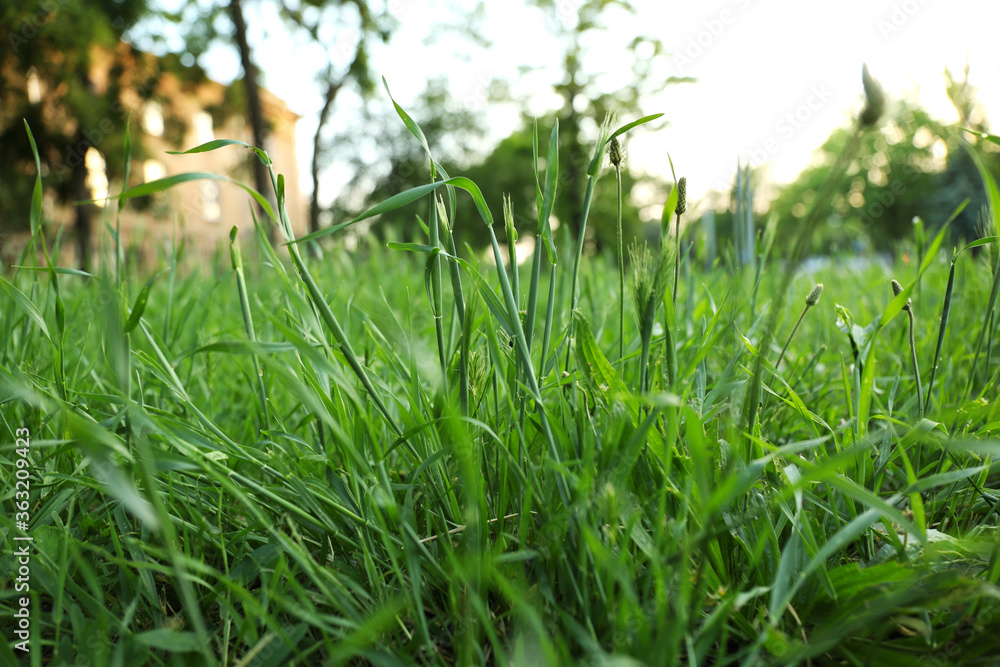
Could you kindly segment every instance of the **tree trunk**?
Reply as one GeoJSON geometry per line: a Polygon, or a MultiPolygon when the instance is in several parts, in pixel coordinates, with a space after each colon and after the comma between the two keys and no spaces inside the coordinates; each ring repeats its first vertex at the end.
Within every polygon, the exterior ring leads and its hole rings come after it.
{"type": "Polygon", "coordinates": [[[313,153],[311,167],[311,173],[313,189],[310,203],[309,232],[313,233],[319,230],[319,217],[320,213],[319,200],[319,176],[321,152],[321,133],[327,121],[335,99],[343,84],[343,80],[335,82],[331,81],[327,90],[323,106],[320,113],[319,120],[313,143],[313,153]]]}
{"type": "MultiPolygon", "coordinates": [[[[75,208],[75,227],[79,265],[80,269],[89,272],[91,264],[91,222],[92,204],[78,204],[75,208]]],[[[91,199],[91,194],[88,190],[86,184],[87,176],[86,153],[91,145],[88,139],[84,135],[82,129],[78,129],[74,141],[75,150],[79,152],[79,163],[72,170],[73,191],[75,200],[79,202],[91,199]]]]}
{"type": "MultiPolygon", "coordinates": [[[[247,40],[247,31],[240,0],[231,0],[229,7],[231,19],[234,25],[234,37],[240,53],[241,64],[243,69],[248,113],[253,135],[253,144],[264,150],[266,134],[257,77],[257,70],[252,60],[250,47],[247,40]]],[[[255,157],[252,161],[254,168],[255,189],[274,203],[272,188],[267,168],[255,157]]],[[[266,224],[269,239],[274,240],[274,227],[270,224],[266,224]]],[[[262,210],[259,219],[264,220],[262,210]]]]}
{"type": "Polygon", "coordinates": [[[564,136],[569,138],[569,145],[568,160],[566,166],[568,207],[570,212],[570,218],[569,222],[574,234],[578,234],[583,215],[584,181],[584,174],[590,159],[580,139],[580,120],[578,112],[574,108],[575,100],[580,91],[578,86],[571,84],[564,93],[566,97],[566,116],[560,122],[564,136]]]}
{"type": "Polygon", "coordinates": [[[564,117],[560,119],[560,133],[567,141],[567,159],[561,162],[566,173],[565,193],[570,227],[574,235],[578,235],[583,215],[584,184],[586,170],[589,165],[587,150],[581,143],[580,130],[580,116],[575,107],[575,102],[582,92],[582,87],[579,82],[580,72],[580,33],[574,32],[572,36],[572,44],[564,56],[565,82],[557,85],[557,91],[564,99],[563,111],[564,117]]]}

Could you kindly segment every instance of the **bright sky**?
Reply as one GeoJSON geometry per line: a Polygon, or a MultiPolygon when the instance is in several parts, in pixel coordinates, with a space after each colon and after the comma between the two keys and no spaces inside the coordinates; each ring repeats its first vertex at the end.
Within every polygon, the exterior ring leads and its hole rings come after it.
{"type": "MultiPolygon", "coordinates": [[[[661,39],[669,52],[656,67],[657,76],[693,76],[698,83],[669,86],[663,95],[646,101],[642,114],[664,112],[669,125],[658,132],[639,135],[626,145],[632,167],[669,175],[668,151],[680,175],[687,175],[690,197],[695,200],[710,189],[724,190],[731,184],[737,160],[768,164],[773,182],[789,181],[809,162],[812,151],[861,104],[861,66],[865,61],[891,97],[912,96],[943,121],[958,120],[945,94],[943,72],[947,65],[957,77],[968,59],[971,79],[994,122],[1000,121],[1000,41],[997,37],[1000,2],[993,0],[847,0],[820,3],[800,0],[709,0],[701,2],[637,1],[634,14],[612,7],[603,16],[609,32],[594,36],[585,68],[603,72],[602,86],[609,91],[630,78],[632,64],[623,46],[639,33],[661,39]]],[[[515,127],[518,110],[486,104],[482,89],[494,77],[508,78],[515,93],[531,98],[530,111],[538,115],[559,107],[550,87],[561,78],[562,43],[554,36],[552,18],[515,0],[487,2],[483,32],[494,44],[485,50],[450,33],[426,45],[434,20],[456,19],[431,0],[387,0],[400,25],[389,45],[373,47],[372,65],[378,74],[385,76],[399,104],[410,107],[429,79],[446,73],[452,96],[461,104],[485,114],[496,141],[515,127]],[[519,74],[521,65],[536,67],[530,74],[519,74]]],[[[298,126],[300,168],[305,182],[322,91],[314,79],[325,57],[318,46],[297,46],[283,30],[270,3],[244,3],[265,85],[303,117],[298,126]]],[[[212,77],[227,83],[240,72],[234,49],[217,49],[203,62],[212,77]]],[[[339,63],[353,53],[354,31],[330,26],[328,53],[339,63]]],[[[333,200],[349,172],[336,165],[323,177],[324,201],[333,200]]],[[[333,125],[349,127],[357,105],[351,98],[339,97],[333,125]]],[[[581,0],[556,0],[560,21],[574,22],[581,0]]],[[[454,3],[471,9],[477,3],[467,0],[454,3]]]]}

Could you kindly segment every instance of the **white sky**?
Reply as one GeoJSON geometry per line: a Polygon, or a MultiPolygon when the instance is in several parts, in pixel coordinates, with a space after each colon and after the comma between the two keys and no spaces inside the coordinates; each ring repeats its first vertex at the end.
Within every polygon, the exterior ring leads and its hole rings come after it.
{"type": "MultiPolygon", "coordinates": [[[[819,3],[806,0],[708,0],[704,2],[637,0],[633,16],[615,7],[603,15],[609,32],[596,35],[585,65],[589,71],[602,71],[609,90],[631,79],[631,62],[623,46],[638,33],[661,39],[669,53],[656,68],[658,75],[694,76],[699,82],[668,87],[662,96],[645,101],[642,114],[664,112],[670,126],[627,143],[630,164],[636,168],[669,175],[668,150],[680,175],[686,175],[691,199],[730,186],[737,160],[768,164],[772,181],[788,182],[809,162],[812,151],[861,104],[861,65],[865,61],[891,97],[912,96],[943,121],[958,121],[944,92],[943,70],[947,66],[959,77],[967,59],[971,66],[970,78],[993,121],[1000,121],[1000,0],[843,0],[819,3]]],[[[374,45],[371,62],[376,73],[386,77],[397,101],[407,109],[432,77],[446,74],[453,98],[484,115],[496,141],[515,128],[518,111],[485,103],[482,86],[495,76],[511,80],[514,92],[531,98],[531,113],[541,114],[559,107],[550,86],[561,78],[562,44],[553,36],[552,18],[515,0],[487,2],[483,31],[494,44],[485,50],[449,34],[425,46],[434,21],[456,16],[442,13],[433,0],[389,0],[389,8],[401,23],[389,46],[374,45]],[[527,76],[518,75],[520,64],[539,68],[527,76]]],[[[314,79],[325,58],[319,46],[297,46],[281,27],[270,2],[244,3],[259,66],[263,70],[266,86],[303,117],[297,126],[302,190],[308,192],[308,166],[322,91],[314,79]]],[[[240,72],[234,48],[217,48],[202,64],[213,78],[228,83],[240,72]]],[[[353,52],[353,31],[329,26],[329,54],[339,63],[353,52]]],[[[323,177],[324,202],[332,201],[349,173],[336,165],[323,177]]],[[[338,128],[349,127],[357,104],[342,95],[331,124],[338,128]]],[[[580,0],[556,0],[560,20],[574,22],[580,0]]],[[[456,5],[475,7],[471,0],[456,5]]]]}

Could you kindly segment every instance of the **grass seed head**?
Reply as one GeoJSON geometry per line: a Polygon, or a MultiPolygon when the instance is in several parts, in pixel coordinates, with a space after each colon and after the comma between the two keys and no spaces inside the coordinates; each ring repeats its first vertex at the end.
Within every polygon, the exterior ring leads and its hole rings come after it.
{"type": "Polygon", "coordinates": [[[646,308],[649,299],[653,293],[655,285],[655,267],[651,252],[646,244],[636,243],[629,247],[629,252],[632,268],[633,287],[632,294],[640,320],[646,308]]]}
{"type": "Polygon", "coordinates": [[[881,85],[870,73],[865,63],[862,73],[863,86],[866,100],[865,106],[859,118],[860,124],[864,127],[871,127],[877,122],[884,112],[885,108],[885,96],[884,91],[881,85]]]}
{"type": "Polygon", "coordinates": [[[490,377],[490,372],[488,360],[482,352],[478,350],[472,350],[470,354],[469,367],[469,384],[474,400],[477,401],[481,398],[484,392],[488,390],[488,386],[490,377]]]}
{"type": "Polygon", "coordinates": [[[678,191],[678,200],[676,208],[676,214],[680,215],[686,213],[686,177],[681,177],[677,183],[678,191]]]}
{"type": "Polygon", "coordinates": [[[617,137],[611,139],[609,146],[609,159],[612,165],[617,168],[621,166],[625,158],[625,152],[617,137]]]}
{"type": "Polygon", "coordinates": [[[596,175],[603,166],[604,147],[608,143],[610,135],[612,134],[612,128],[617,122],[617,114],[612,113],[608,113],[600,126],[595,150],[596,170],[591,176],[596,175]]]}
{"type": "Polygon", "coordinates": [[[447,209],[442,199],[435,195],[435,202],[438,214],[438,219],[443,230],[447,231],[451,230],[447,209]]]}
{"type": "MultiPolygon", "coordinates": [[[[891,284],[894,296],[898,296],[904,289],[896,279],[891,280],[891,284]]],[[[906,303],[903,308],[904,311],[911,311],[911,299],[908,299],[906,303]]]]}
{"type": "Polygon", "coordinates": [[[505,194],[503,200],[503,212],[508,245],[516,242],[518,237],[514,223],[512,205],[509,194],[505,194]]]}
{"type": "Polygon", "coordinates": [[[672,261],[675,256],[674,247],[667,243],[661,242],[655,265],[653,279],[653,294],[651,298],[659,299],[666,292],[671,271],[672,261]]]}
{"type": "Polygon", "coordinates": [[[817,283],[808,294],[806,298],[806,303],[808,307],[811,307],[817,305],[819,301],[824,288],[823,283],[817,283]]]}

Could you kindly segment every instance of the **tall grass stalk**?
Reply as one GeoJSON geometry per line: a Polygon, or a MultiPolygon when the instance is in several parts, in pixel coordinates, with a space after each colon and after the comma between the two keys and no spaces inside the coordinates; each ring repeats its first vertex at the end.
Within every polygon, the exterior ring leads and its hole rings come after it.
{"type": "Polygon", "coordinates": [[[544,188],[539,180],[538,143],[537,122],[533,125],[533,155],[536,190],[536,206],[539,212],[532,266],[532,270],[526,318],[526,339],[529,352],[533,342],[543,250],[550,264],[549,286],[539,363],[537,380],[540,385],[545,374],[548,350],[553,322],[556,279],[556,269],[558,258],[553,239],[550,218],[556,195],[559,170],[559,147],[558,134],[559,124],[556,118],[550,133],[545,171],[544,188]]]}
{"type": "Polygon", "coordinates": [[[666,293],[670,263],[670,246],[662,242],[655,260],[645,245],[630,249],[633,271],[633,299],[640,331],[641,350],[640,359],[640,372],[639,391],[644,392],[650,391],[649,354],[658,305],[666,293]]]}
{"type": "MultiPolygon", "coordinates": [[[[749,164],[742,168],[738,162],[737,169],[733,223],[734,250],[736,255],[736,265],[741,277],[754,269],[755,256],[754,252],[755,236],[755,226],[753,212],[753,190],[749,164]]],[[[752,310],[751,315],[756,315],[752,310]]]]}
{"type": "MultiPolygon", "coordinates": [[[[993,341],[996,339],[997,325],[1000,320],[996,316],[996,309],[990,315],[990,333],[987,337],[987,347],[985,364],[985,368],[990,369],[992,366],[993,341]]],[[[985,247],[986,254],[987,265],[995,268],[1000,260],[1000,253],[995,244],[990,244],[985,247]]],[[[985,222],[989,217],[988,209],[984,207],[980,219],[980,236],[988,236],[989,228],[985,222]]],[[[994,374],[994,383],[1000,381],[1000,374],[994,374]]]]}
{"type": "MultiPolygon", "coordinates": [[[[243,318],[245,330],[250,343],[255,345],[257,341],[244,272],[242,257],[237,237],[238,227],[234,225],[230,233],[230,250],[231,264],[236,276],[237,287],[243,318]]],[[[269,428],[266,390],[264,380],[263,370],[261,369],[257,353],[253,352],[251,356],[258,400],[260,405],[260,430],[265,430],[269,428]]]]}
{"type": "MultiPolygon", "coordinates": [[[[676,351],[673,330],[676,324],[676,316],[673,304],[673,295],[665,317],[663,343],[663,352],[666,380],[666,386],[673,388],[677,379],[677,372],[676,351]]],[[[659,240],[661,252],[669,247],[670,235],[670,224],[676,210],[680,195],[679,185],[675,185],[670,192],[661,215],[659,240]]],[[[640,367],[640,387],[642,387],[642,371],[643,363],[640,367]]],[[[668,160],[673,174],[673,164],[668,154],[668,160]]]]}
{"type": "MultiPolygon", "coordinates": [[[[448,358],[444,336],[444,309],[441,259],[436,252],[430,256],[428,260],[431,264],[430,296],[432,305],[432,312],[434,320],[443,394],[448,397],[448,358]]],[[[436,200],[432,200],[429,207],[429,219],[430,245],[434,248],[441,248],[440,235],[440,225],[436,200]]],[[[431,181],[435,180],[435,173],[432,159],[431,162],[431,181]]]]}
{"type": "MultiPolygon", "coordinates": [[[[114,239],[116,286],[120,292],[124,290],[124,278],[123,274],[124,266],[124,251],[121,239],[121,215],[127,200],[118,200],[116,208],[115,230],[114,239]]],[[[131,112],[126,119],[124,142],[124,161],[123,190],[128,188],[131,172],[131,135],[130,130],[131,112]]]]}
{"type": "Polygon", "coordinates": [[[611,128],[615,121],[615,117],[610,114],[606,117],[600,128],[594,151],[594,155],[588,168],[588,181],[581,218],[579,225],[572,279],[570,290],[570,317],[566,339],[567,343],[567,354],[564,368],[568,372],[572,350],[570,345],[574,321],[572,315],[578,305],[579,269],[582,256],[587,222],[597,178],[603,165],[605,149],[608,141],[621,135],[633,128],[659,118],[663,113],[657,113],[639,119],[623,126],[612,133],[611,128]]]}
{"type": "MultiPolygon", "coordinates": [[[[549,218],[555,198],[558,175],[558,119],[556,119],[550,134],[546,165],[544,191],[539,179],[538,142],[537,121],[533,124],[533,155],[536,191],[536,205],[538,212],[538,224],[536,232],[526,317],[526,337],[530,349],[534,334],[543,249],[548,257],[549,262],[553,267],[558,262],[553,243],[549,218]]],[[[545,326],[549,327],[551,323],[547,317],[545,326]]]]}
{"type": "Polygon", "coordinates": [[[784,309],[788,291],[797,268],[804,257],[815,220],[821,210],[825,209],[833,193],[858,147],[863,131],[875,124],[883,113],[885,104],[884,93],[864,66],[862,76],[866,99],[866,105],[860,115],[849,140],[841,152],[828,174],[804,220],[799,224],[793,247],[768,314],[767,323],[763,331],[744,402],[744,426],[746,433],[753,433],[760,401],[764,357],[774,336],[779,318],[784,309]]]}
{"type": "Polygon", "coordinates": [[[541,344],[538,382],[541,384],[543,378],[546,374],[546,366],[548,362],[548,352],[551,340],[551,336],[553,325],[556,290],[557,274],[556,265],[552,264],[550,268],[548,297],[546,307],[545,325],[543,331],[542,344],[541,344]]]}
{"type": "Polygon", "coordinates": [[[564,370],[568,372],[572,351],[571,341],[574,321],[572,315],[577,306],[579,282],[579,269],[583,253],[587,222],[598,175],[602,165],[605,146],[609,138],[613,118],[609,115],[601,125],[594,153],[594,158],[597,162],[597,168],[588,170],[588,179],[581,217],[578,226],[578,232],[570,292],[570,318],[568,323],[566,360],[564,370]]]}
{"type": "Polygon", "coordinates": [[[615,170],[616,178],[616,189],[617,213],[616,218],[617,242],[616,246],[617,254],[619,282],[619,341],[618,358],[621,359],[624,355],[624,306],[625,298],[624,259],[622,221],[622,185],[621,166],[624,160],[625,154],[618,139],[614,137],[609,144],[609,160],[615,170]]]}
{"type": "Polygon", "coordinates": [[[750,298],[750,311],[752,316],[755,316],[757,312],[757,301],[760,288],[763,280],[764,274],[776,236],[779,218],[776,214],[772,214],[765,225],[759,251],[755,257],[756,261],[756,275],[754,281],[750,298]]]}
{"type": "MultiPolygon", "coordinates": [[[[921,420],[924,416],[923,395],[920,373],[916,351],[915,338],[915,317],[912,306],[912,299],[907,299],[906,304],[902,307],[908,316],[909,345],[911,354],[911,359],[915,381],[918,416],[921,420]]],[[[891,285],[894,296],[897,296],[903,292],[903,287],[898,281],[892,280],[891,285]]]]}
{"type": "Polygon", "coordinates": [[[808,294],[805,301],[805,306],[795,325],[789,335],[774,366],[776,370],[779,368],[789,344],[797,331],[806,314],[810,308],[818,304],[824,287],[822,283],[817,283],[808,294]]]}
{"type": "MultiPolygon", "coordinates": [[[[924,404],[928,409],[931,405],[931,400],[934,383],[943,345],[951,312],[951,305],[955,282],[956,264],[959,257],[965,250],[983,243],[983,239],[970,243],[954,254],[951,261],[947,285],[945,291],[941,317],[935,350],[934,359],[931,369],[926,396],[924,400],[924,404]]],[[[952,222],[965,208],[970,201],[967,199],[959,204],[945,223],[945,227],[952,222]]],[[[923,250],[921,246],[921,256],[923,256],[923,250]]]]}
{"type": "Polygon", "coordinates": [[[950,267],[948,279],[945,291],[941,317],[935,350],[934,359],[931,369],[928,384],[926,396],[924,402],[926,406],[931,407],[932,393],[937,371],[950,316],[952,299],[954,288],[957,254],[950,263],[950,267]]]}
{"type": "MultiPolygon", "coordinates": [[[[120,307],[124,313],[128,307],[125,275],[124,256],[120,222],[121,214],[128,200],[119,199],[116,203],[116,214],[115,233],[113,241],[113,247],[115,254],[115,286],[120,302],[120,307]]],[[[131,401],[131,374],[128,369],[130,364],[131,346],[129,333],[127,330],[121,337],[122,352],[115,357],[124,368],[119,374],[119,380],[121,389],[127,398],[131,401]]],[[[122,190],[128,189],[131,165],[130,113],[126,121],[124,148],[124,176],[122,190]]],[[[128,440],[131,441],[131,428],[127,413],[125,425],[128,440]]]]}
{"type": "Polygon", "coordinates": [[[990,295],[984,313],[983,323],[976,341],[975,348],[970,371],[964,393],[966,398],[969,396],[978,370],[978,360],[982,350],[983,344],[992,328],[993,314],[996,305],[998,292],[1000,289],[1000,263],[998,263],[995,268],[992,278],[992,285],[990,295]]]}
{"type": "MultiPolygon", "coordinates": [[[[461,327],[460,336],[459,363],[459,388],[460,404],[463,415],[469,416],[469,383],[470,343],[469,339],[472,323],[467,321],[465,296],[461,276],[461,267],[455,262],[449,262],[449,268],[457,319],[461,327]]],[[[447,250],[453,256],[457,256],[457,251],[452,230],[452,220],[453,212],[450,216],[443,202],[438,199],[437,203],[439,219],[441,223],[447,250]]],[[[454,193],[450,192],[450,200],[452,205],[450,210],[454,211],[454,193]]],[[[445,179],[449,178],[444,174],[445,179]]]]}
{"type": "MultiPolygon", "coordinates": [[[[492,219],[484,219],[488,228],[501,289],[508,312],[509,319],[514,328],[514,342],[524,367],[527,372],[527,379],[532,396],[536,403],[536,408],[545,438],[548,443],[550,456],[557,465],[562,463],[562,457],[556,443],[550,426],[532,362],[524,332],[520,319],[516,300],[513,294],[504,266],[501,252],[492,225],[492,219]]],[[[567,509],[570,507],[570,498],[569,489],[563,475],[557,474],[556,480],[559,493],[567,509]]]]}
{"type": "Polygon", "coordinates": [[[65,369],[65,340],[66,318],[65,306],[61,294],[58,276],[49,252],[43,225],[43,191],[41,162],[34,137],[25,119],[24,124],[35,162],[36,174],[29,211],[29,227],[31,231],[31,241],[26,250],[32,250],[36,239],[40,240],[46,264],[46,269],[54,297],[53,304],[55,313],[57,337],[54,341],[49,337],[55,359],[54,367],[55,383],[60,399],[65,402],[69,400],[65,369]]]}
{"type": "Polygon", "coordinates": [[[308,269],[302,258],[297,245],[293,243],[295,239],[284,205],[284,188],[283,179],[275,175],[272,164],[269,159],[265,163],[269,171],[278,199],[281,224],[293,263],[300,278],[305,285],[313,304],[317,309],[323,321],[331,332],[350,366],[362,384],[379,411],[393,430],[399,435],[403,432],[376,391],[366,371],[359,361],[347,336],[308,269]]]}
{"type": "Polygon", "coordinates": [[[676,220],[675,225],[674,281],[673,286],[672,300],[675,311],[676,311],[678,288],[680,277],[679,267],[681,255],[680,244],[681,233],[680,226],[682,214],[686,212],[687,207],[686,184],[686,177],[681,177],[677,183],[678,198],[675,213],[676,220]]]}
{"type": "MultiPolygon", "coordinates": [[[[967,399],[969,395],[978,369],[977,365],[984,341],[991,328],[992,314],[996,306],[998,294],[1000,290],[1000,261],[995,261],[993,268],[992,284],[990,295],[984,312],[983,323],[976,341],[975,350],[964,394],[967,399]]],[[[966,146],[976,165],[985,186],[994,236],[1000,237],[1000,190],[993,176],[984,164],[978,152],[970,147],[966,146]]]]}

